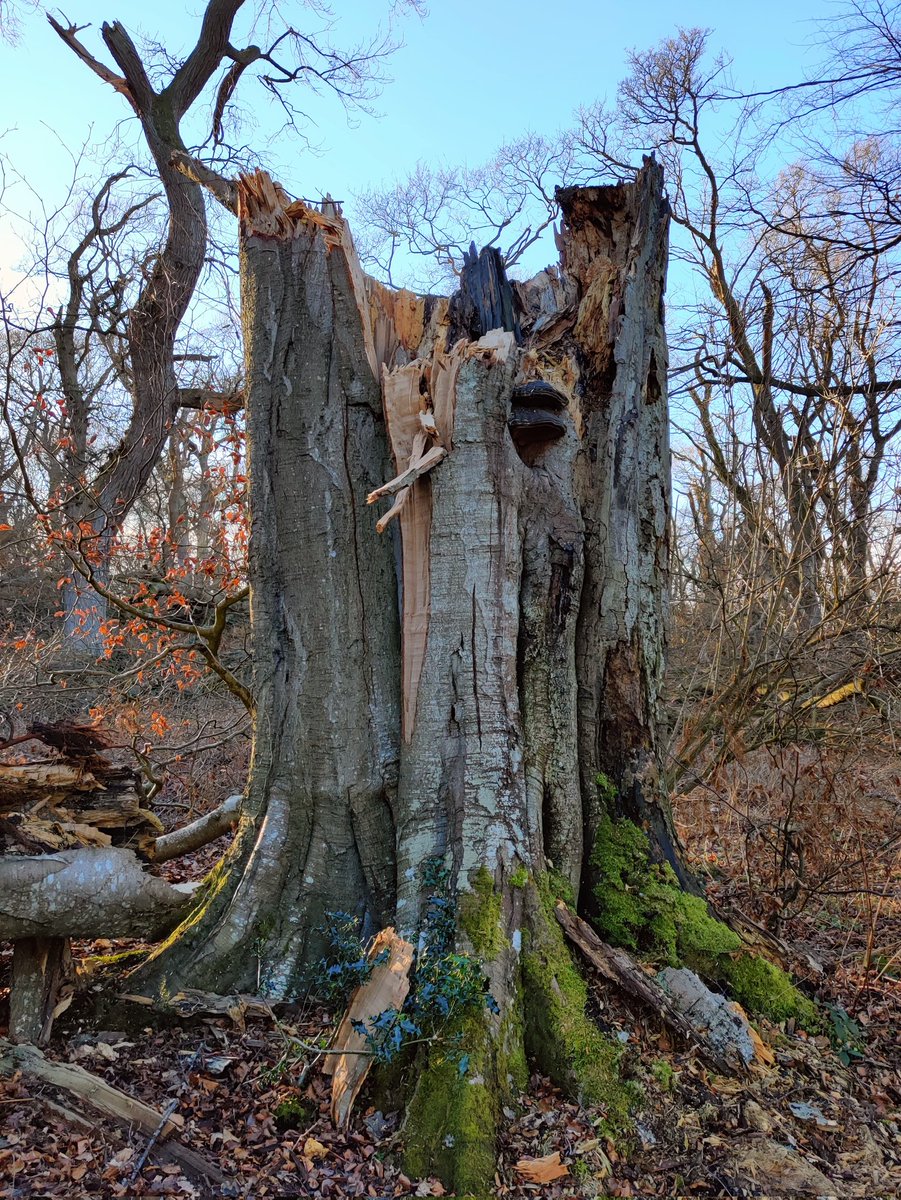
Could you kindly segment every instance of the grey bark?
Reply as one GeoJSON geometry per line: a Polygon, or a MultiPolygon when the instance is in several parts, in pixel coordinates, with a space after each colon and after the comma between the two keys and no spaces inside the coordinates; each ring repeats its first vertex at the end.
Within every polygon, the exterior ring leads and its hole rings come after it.
{"type": "MultiPolygon", "coordinates": [[[[380,537],[364,497],[392,474],[377,382],[367,359],[356,300],[340,254],[330,251],[319,229],[312,226],[286,240],[250,233],[241,240],[242,301],[248,393],[247,433],[250,468],[250,584],[256,720],[250,778],[237,844],[229,863],[237,884],[211,912],[212,932],[193,952],[190,934],[177,958],[190,960],[190,982],[219,986],[226,958],[247,984],[245,947],[267,943],[267,989],[281,995],[298,985],[297,968],[323,952],[321,930],[327,910],[356,909],[372,932],[391,919],[395,896],[393,803],[397,776],[399,729],[399,633],[392,540],[380,537]]],[[[183,964],[169,960],[159,970],[181,972],[183,964]]]]}
{"type": "Polygon", "coordinates": [[[26,938],[97,937],[157,939],[171,931],[190,908],[190,895],[145,872],[135,854],[122,848],[68,850],[34,857],[7,856],[0,859],[0,941],[26,938]]]}
{"type": "Polygon", "coordinates": [[[186,825],[156,838],[150,851],[150,857],[158,864],[189,853],[212,842],[230,831],[237,823],[239,819],[242,797],[234,794],[209,813],[186,825]]]}
{"type": "Polygon", "coordinates": [[[43,1045],[48,1041],[53,1020],[58,989],[71,968],[71,957],[68,938],[63,937],[47,938],[25,938],[14,942],[9,1002],[9,1036],[15,1042],[43,1045]]]}

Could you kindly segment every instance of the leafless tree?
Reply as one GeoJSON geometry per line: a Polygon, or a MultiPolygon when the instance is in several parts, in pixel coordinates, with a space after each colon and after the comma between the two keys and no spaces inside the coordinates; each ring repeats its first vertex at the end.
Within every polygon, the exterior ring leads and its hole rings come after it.
{"type": "MultiPolygon", "coordinates": [[[[236,167],[242,153],[227,142],[227,126],[238,86],[254,75],[293,125],[304,117],[292,96],[291,84],[331,93],[346,107],[366,107],[382,85],[384,62],[397,43],[390,31],[350,49],[335,48],[326,31],[306,31],[283,22],[277,5],[257,15],[255,31],[266,39],[263,45],[235,46],[231,39],[244,0],[208,0],[196,44],[184,60],[177,60],[161,45],[138,46],[121,22],[102,25],[103,56],[96,55],[83,38],[84,30],[51,15],[48,21],[63,42],[99,79],[122,96],[139,125],[148,160],[135,172],[127,164],[117,167],[91,200],[80,239],[69,251],[65,275],[65,297],[48,329],[38,321],[32,333],[47,333],[54,343],[67,424],[55,473],[65,492],[54,492],[53,514],[61,519],[78,573],[103,585],[112,543],[159,459],[180,409],[223,400],[214,380],[185,371],[184,324],[210,254],[210,231],[201,184],[173,164],[173,156],[190,157],[182,129],[191,107],[206,93],[212,101],[212,117],[207,139],[213,158],[236,167]],[[101,458],[90,451],[89,419],[113,385],[127,402],[124,424],[101,458]],[[141,223],[148,206],[154,206],[162,235],[156,244],[141,243],[141,223]],[[143,195],[117,201],[133,174],[154,179],[143,195]]],[[[103,602],[91,603],[92,620],[83,644],[95,650],[103,602]]],[[[67,607],[74,613],[79,586],[72,584],[67,607]]],[[[15,444],[21,425],[10,418],[7,429],[15,444]]],[[[324,23],[327,13],[313,8],[313,22],[324,23]]]]}

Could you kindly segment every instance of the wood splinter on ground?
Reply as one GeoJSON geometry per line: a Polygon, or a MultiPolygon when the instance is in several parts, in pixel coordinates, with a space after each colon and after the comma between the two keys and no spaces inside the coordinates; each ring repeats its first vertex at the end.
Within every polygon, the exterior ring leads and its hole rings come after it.
{"type": "Polygon", "coordinates": [[[367,1023],[389,1009],[400,1010],[410,989],[409,977],[415,947],[389,927],[381,931],[374,939],[367,955],[371,959],[377,958],[383,951],[387,951],[387,960],[375,965],[367,981],[355,991],[350,1000],[347,1011],[337,1030],[323,1067],[325,1073],[332,1075],[331,1117],[336,1126],[346,1125],[353,1105],[373,1062],[364,1035],[355,1028],[356,1023],[367,1023]]]}

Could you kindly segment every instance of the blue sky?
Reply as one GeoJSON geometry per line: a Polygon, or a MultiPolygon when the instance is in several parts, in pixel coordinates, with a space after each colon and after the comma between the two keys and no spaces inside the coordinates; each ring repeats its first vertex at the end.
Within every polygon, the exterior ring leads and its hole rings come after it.
{"type": "MultiPolygon", "coordinates": [[[[568,122],[574,107],[614,93],[629,47],[645,48],[675,31],[676,24],[714,28],[714,43],[735,57],[734,76],[743,88],[766,88],[797,79],[812,57],[804,45],[813,33],[812,20],[830,10],[811,0],[759,0],[752,4],[721,4],[706,0],[684,0],[677,6],[657,0],[639,0],[631,5],[591,3],[586,0],[434,0],[424,20],[408,15],[400,23],[405,44],[387,65],[393,80],[376,103],[378,117],[357,116],[351,125],[333,100],[312,101],[314,152],[294,138],[272,136],[277,123],[259,84],[241,85],[252,124],[244,134],[294,194],[315,195],[327,190],[339,197],[403,176],[417,161],[478,164],[502,141],[529,129],[548,134],[568,122]]],[[[27,18],[19,46],[0,48],[0,76],[3,100],[0,147],[48,200],[59,194],[71,170],[66,151],[87,141],[100,146],[126,114],[124,102],[97,79],[61,44],[40,14],[27,18]]],[[[78,24],[93,24],[80,36],[100,55],[99,23],[118,18],[130,29],[151,35],[174,49],[189,46],[202,8],[200,1],[156,0],[155,4],[67,0],[65,15],[78,24]]],[[[336,38],[352,41],[374,30],[386,6],[379,0],[349,0],[334,7],[343,14],[334,29],[336,38]]],[[[281,6],[306,28],[316,24],[316,17],[298,3],[281,6]]]]}

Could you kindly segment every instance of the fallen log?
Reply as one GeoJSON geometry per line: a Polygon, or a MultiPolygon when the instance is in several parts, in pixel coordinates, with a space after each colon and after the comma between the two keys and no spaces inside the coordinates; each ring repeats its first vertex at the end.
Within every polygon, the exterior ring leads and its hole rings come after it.
{"type": "MultiPolygon", "coordinates": [[[[184,1118],[174,1112],[168,1116],[116,1088],[77,1065],[47,1060],[37,1047],[26,1045],[15,1046],[0,1038],[0,1074],[11,1075],[20,1070],[24,1076],[62,1090],[77,1097],[92,1108],[129,1129],[136,1129],[156,1143],[153,1148],[153,1155],[175,1163],[187,1173],[220,1184],[227,1182],[227,1175],[196,1151],[180,1143],[171,1136],[184,1128],[184,1118]]],[[[60,1106],[53,1106],[58,1113],[60,1106]]]]}
{"type": "Polygon", "coordinates": [[[239,818],[242,796],[233,794],[211,812],[182,827],[158,837],[145,848],[152,861],[160,863],[190,853],[222,836],[235,826],[239,818]]]}
{"type": "Polygon", "coordinates": [[[745,1070],[745,1063],[736,1055],[725,1055],[717,1050],[675,1005],[654,976],[648,973],[623,950],[604,943],[589,925],[570,910],[563,901],[557,901],[556,916],[566,935],[596,970],[605,978],[658,1013],[665,1023],[689,1043],[695,1045],[709,1064],[720,1074],[736,1074],[745,1070]]]}
{"type": "Polygon", "coordinates": [[[0,940],[61,937],[108,938],[138,938],[153,941],[166,936],[186,914],[192,902],[188,892],[146,872],[133,852],[119,847],[71,849],[40,856],[0,857],[0,940]]]}
{"type": "Polygon", "coordinates": [[[170,932],[191,908],[193,885],[172,885],[147,873],[132,851],[108,846],[100,849],[64,850],[52,855],[0,857],[0,939],[14,942],[9,1033],[15,1042],[45,1044],[58,1011],[58,992],[68,970],[70,937],[133,937],[156,941],[170,932]]]}

